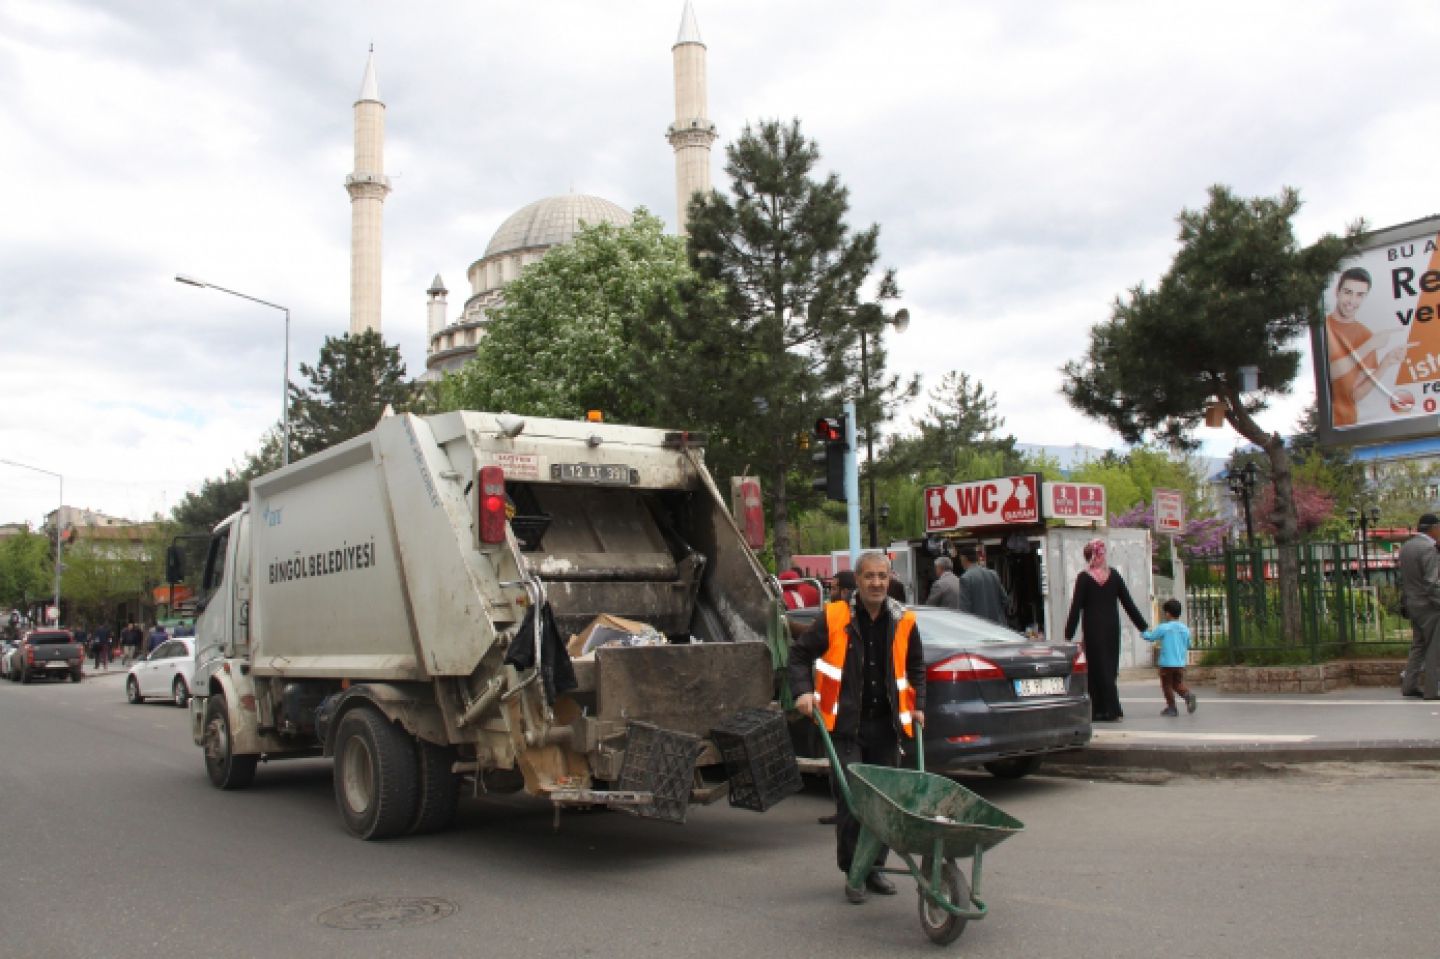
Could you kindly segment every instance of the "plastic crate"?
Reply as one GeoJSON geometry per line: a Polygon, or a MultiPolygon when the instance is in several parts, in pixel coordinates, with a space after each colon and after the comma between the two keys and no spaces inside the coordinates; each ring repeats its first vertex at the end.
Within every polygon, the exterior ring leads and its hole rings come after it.
{"type": "Polygon", "coordinates": [[[723,723],[711,730],[711,737],[721,752],[729,781],[729,801],[731,806],[762,812],[801,789],[803,784],[784,714],[763,708],[752,708],[738,712],[723,723]]]}
{"type": "Polygon", "coordinates": [[[650,723],[631,721],[627,727],[627,743],[617,788],[626,791],[642,791],[653,793],[653,802],[644,806],[621,808],[638,816],[679,823],[685,821],[692,789],[694,785],[696,763],[704,748],[704,741],[693,735],[662,729],[650,723]]]}

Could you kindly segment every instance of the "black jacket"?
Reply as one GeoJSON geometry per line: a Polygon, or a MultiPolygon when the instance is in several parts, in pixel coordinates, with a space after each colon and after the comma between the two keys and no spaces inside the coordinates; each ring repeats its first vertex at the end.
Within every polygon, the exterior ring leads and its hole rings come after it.
{"type": "MultiPolygon", "coordinates": [[[[833,734],[853,736],[859,725],[863,687],[864,645],[857,622],[857,599],[852,599],[850,623],[847,628],[848,644],[842,676],[839,710],[833,734]]],[[[823,609],[811,627],[791,642],[789,653],[789,679],[792,693],[795,697],[814,692],[814,663],[823,656],[829,645],[828,607],[823,609]]],[[[918,625],[912,628],[907,651],[906,676],[915,694],[915,710],[924,711],[926,693],[924,652],[918,625]]],[[[883,665],[887,694],[896,717],[897,731],[903,733],[898,721],[898,692],[890,659],[896,628],[905,610],[898,602],[887,599],[888,618],[885,648],[886,661],[883,665]]]]}

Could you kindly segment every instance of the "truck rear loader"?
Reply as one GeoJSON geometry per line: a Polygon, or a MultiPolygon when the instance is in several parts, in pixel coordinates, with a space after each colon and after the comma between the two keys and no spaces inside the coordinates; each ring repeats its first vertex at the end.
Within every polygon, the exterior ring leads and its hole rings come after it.
{"type": "Polygon", "coordinates": [[[373,431],[252,481],[248,504],[214,529],[200,586],[192,734],[214,785],[229,790],[249,785],[261,760],[321,755],[332,758],[336,801],[345,827],[366,840],[444,828],[452,822],[462,784],[478,792],[525,790],[558,805],[611,805],[663,819],[683,820],[688,802],[725,795],[722,758],[710,731],[730,718],[772,706],[782,636],[778,589],[741,538],[691,434],[608,424],[457,412],[428,417],[386,415],[373,431]],[[565,642],[605,615],[647,624],[650,645],[631,637],[570,660],[565,642]]]}

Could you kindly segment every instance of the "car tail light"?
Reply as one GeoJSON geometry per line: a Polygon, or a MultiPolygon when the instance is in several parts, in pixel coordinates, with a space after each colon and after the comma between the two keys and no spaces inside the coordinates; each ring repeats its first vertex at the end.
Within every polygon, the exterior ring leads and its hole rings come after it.
{"type": "Polygon", "coordinates": [[[32,645],[27,644],[25,648],[26,663],[32,666],[35,662],[35,651],[32,645]]]}
{"type": "Polygon", "coordinates": [[[1077,647],[1077,655],[1072,667],[1072,674],[1079,675],[1088,674],[1088,663],[1083,646],[1077,647]]]}
{"type": "Polygon", "coordinates": [[[973,653],[961,653],[943,660],[928,667],[926,672],[927,682],[954,682],[1005,679],[1003,671],[992,661],[973,653]]]}
{"type": "Polygon", "coordinates": [[[504,476],[502,468],[495,466],[486,466],[481,469],[479,475],[479,534],[480,542],[486,544],[497,544],[505,542],[507,521],[504,476]]]}

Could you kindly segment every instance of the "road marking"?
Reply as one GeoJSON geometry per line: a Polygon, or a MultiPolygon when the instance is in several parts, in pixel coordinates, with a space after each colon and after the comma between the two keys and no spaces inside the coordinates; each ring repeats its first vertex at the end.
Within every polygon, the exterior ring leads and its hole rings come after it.
{"type": "Polygon", "coordinates": [[[1198,733],[1161,731],[1123,731],[1101,730],[1094,733],[1092,741],[1099,742],[1142,739],[1177,740],[1216,742],[1275,743],[1296,743],[1312,741],[1317,737],[1313,735],[1293,734],[1198,733]]]}

